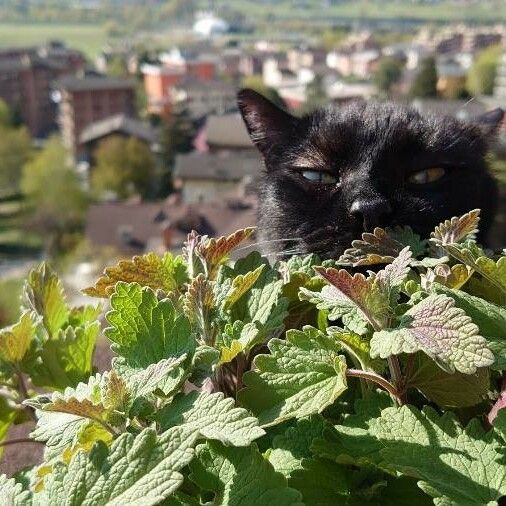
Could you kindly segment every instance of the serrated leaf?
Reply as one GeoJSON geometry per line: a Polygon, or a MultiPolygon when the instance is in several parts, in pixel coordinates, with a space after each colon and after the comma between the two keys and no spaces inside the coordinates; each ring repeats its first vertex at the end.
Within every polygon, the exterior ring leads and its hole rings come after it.
{"type": "Polygon", "coordinates": [[[237,302],[241,297],[247,293],[256,282],[264,269],[265,265],[261,265],[253,271],[251,271],[243,275],[241,274],[233,279],[231,288],[224,301],[223,309],[227,310],[237,302]]]}
{"type": "Polygon", "coordinates": [[[158,300],[153,290],[135,283],[130,284],[118,282],[111,298],[111,311],[107,313],[106,317],[111,326],[105,330],[105,335],[115,343],[114,351],[125,358],[130,367],[144,367],[170,357],[178,357],[186,353],[192,355],[195,345],[195,341],[188,320],[182,315],[177,314],[171,301],[167,299],[158,300]]]}
{"type": "Polygon", "coordinates": [[[351,486],[348,476],[351,473],[349,469],[334,462],[317,458],[303,460],[301,469],[295,469],[288,481],[289,485],[302,493],[303,498],[305,505],[331,506],[344,503],[350,496],[351,486]]]}
{"type": "Polygon", "coordinates": [[[36,269],[31,270],[25,283],[22,298],[22,302],[25,309],[33,311],[42,318],[44,326],[47,330],[50,336],[55,336],[68,320],[70,312],[65,299],[62,285],[58,277],[46,264],[43,263],[36,269]]]}
{"type": "Polygon", "coordinates": [[[363,338],[359,335],[337,327],[327,327],[327,334],[338,342],[341,347],[350,354],[355,363],[359,364],[361,368],[365,370],[369,369],[373,362],[370,356],[370,344],[368,340],[363,338]]]}
{"type": "Polygon", "coordinates": [[[490,348],[495,356],[495,363],[493,367],[499,369],[506,368],[506,309],[469,294],[460,290],[451,290],[440,285],[434,285],[433,289],[436,293],[440,293],[452,298],[455,302],[455,305],[466,313],[478,327],[481,335],[488,341],[490,348]]]}
{"type": "Polygon", "coordinates": [[[426,245],[426,241],[422,241],[419,235],[414,233],[410,227],[397,227],[394,229],[383,229],[378,227],[371,233],[366,232],[362,234],[362,240],[356,240],[352,241],[352,248],[347,249],[339,259],[338,263],[344,265],[361,266],[385,263],[391,263],[407,245],[412,250],[415,258],[425,252],[426,245]]]}
{"type": "Polygon", "coordinates": [[[339,353],[341,348],[336,342],[313,327],[304,327],[303,331],[291,330],[287,332],[286,340],[273,339],[267,344],[272,355],[258,355],[254,362],[256,369],[245,373],[243,379],[246,388],[239,392],[238,399],[257,415],[263,426],[273,425],[294,417],[298,418],[321,412],[326,407],[332,404],[347,388],[345,372],[346,366],[344,359],[339,353]]]}
{"type": "Polygon", "coordinates": [[[0,477],[0,503],[3,506],[31,506],[32,502],[32,493],[27,490],[23,490],[22,484],[18,483],[12,478],[8,478],[3,473],[0,477]]]}
{"type": "Polygon", "coordinates": [[[356,399],[354,407],[354,413],[345,416],[342,422],[334,427],[326,429],[322,438],[315,438],[311,448],[314,454],[338,463],[356,465],[366,465],[371,464],[378,465],[380,461],[379,451],[382,447],[381,442],[370,433],[370,425],[375,418],[380,416],[382,410],[390,406],[392,402],[388,395],[384,392],[373,392],[363,399],[356,399]]]}
{"type": "Polygon", "coordinates": [[[494,361],[494,357],[487,345],[487,341],[479,333],[479,329],[461,309],[456,307],[453,299],[443,295],[430,295],[405,313],[401,318],[398,328],[375,332],[371,340],[371,356],[384,358],[402,353],[414,353],[418,351],[422,351],[434,360],[443,368],[449,372],[459,371],[465,374],[474,374],[477,368],[490,366],[494,361]]]}
{"type": "Polygon", "coordinates": [[[126,433],[122,434],[114,441],[109,450],[104,444],[98,443],[90,453],[78,451],[68,466],[56,463],[54,471],[45,478],[45,489],[40,495],[40,504],[78,504],[84,506],[118,506],[131,505],[146,506],[158,504],[177,490],[183,482],[183,477],[179,471],[193,459],[195,438],[176,427],[158,437],[153,429],[146,429],[136,436],[126,433]]]}
{"type": "Polygon", "coordinates": [[[288,487],[286,480],[281,474],[276,473],[268,461],[264,459],[255,446],[244,448],[228,448],[216,442],[209,442],[205,445],[199,445],[196,450],[196,459],[190,463],[191,474],[189,478],[201,488],[215,493],[214,505],[237,506],[262,503],[266,505],[275,504],[279,506],[303,506],[300,493],[288,487]]]}
{"type": "Polygon", "coordinates": [[[384,462],[389,468],[419,479],[423,490],[435,498],[437,504],[469,505],[482,504],[493,504],[506,493],[506,467],[504,463],[504,447],[497,434],[493,431],[485,432],[478,420],[473,420],[465,429],[458,423],[452,413],[447,413],[441,416],[428,406],[421,411],[411,406],[404,406],[400,408],[387,408],[371,425],[371,434],[378,439],[382,447],[380,452],[384,462]]]}
{"type": "Polygon", "coordinates": [[[480,209],[475,209],[459,217],[453,217],[449,220],[446,220],[437,226],[431,236],[432,239],[435,243],[443,246],[449,244],[462,242],[473,239],[478,230],[478,225],[480,218],[480,209]]]}
{"type": "Polygon", "coordinates": [[[464,374],[457,372],[450,374],[444,371],[431,360],[420,354],[416,358],[414,373],[406,379],[407,385],[409,387],[417,388],[428,400],[437,404],[442,407],[461,408],[475,405],[485,400],[490,387],[490,376],[488,368],[478,368],[474,374],[464,374]]]}
{"type": "Polygon", "coordinates": [[[142,286],[146,286],[155,290],[159,289],[168,292],[175,290],[187,280],[186,269],[182,257],[174,257],[170,252],[166,252],[163,257],[151,252],[141,256],[135,256],[130,260],[122,260],[115,266],[106,268],[103,274],[98,280],[94,286],[82,290],[84,294],[94,297],[102,297],[107,298],[113,293],[115,285],[119,281],[128,283],[135,282],[142,286]]]}
{"type": "Polygon", "coordinates": [[[211,282],[205,278],[204,274],[198,274],[191,282],[184,296],[183,307],[184,313],[198,333],[201,342],[208,345],[214,344],[215,333],[214,328],[213,321],[216,314],[216,300],[211,282]]]}
{"type": "Polygon", "coordinates": [[[353,302],[344,296],[338,289],[333,286],[325,285],[319,293],[305,288],[301,288],[299,294],[300,300],[309,302],[316,305],[316,308],[327,313],[325,318],[334,321],[338,320],[342,318],[343,323],[350,331],[360,335],[367,333],[370,327],[370,324],[359,309],[353,302]]]}
{"type": "Polygon", "coordinates": [[[105,380],[101,386],[101,396],[104,407],[108,410],[113,410],[126,411],[126,407],[129,403],[131,394],[128,386],[125,380],[117,374],[113,368],[106,376],[105,380]]]}
{"type": "Polygon", "coordinates": [[[320,415],[313,415],[310,417],[298,420],[295,425],[288,428],[285,432],[274,437],[271,449],[267,453],[268,459],[276,471],[281,473],[288,478],[295,469],[303,469],[302,463],[303,459],[309,458],[313,455],[310,450],[313,440],[318,437],[322,437],[325,424],[325,420],[320,415]]]}
{"type": "Polygon", "coordinates": [[[64,330],[60,330],[54,338],[42,340],[35,361],[23,365],[23,370],[30,375],[32,383],[37,386],[53,389],[62,390],[67,387],[72,387],[83,381],[87,380],[93,369],[93,355],[97,338],[100,330],[100,322],[92,322],[79,327],[68,327],[64,330]]]}
{"type": "Polygon", "coordinates": [[[0,330],[0,360],[13,364],[21,361],[30,347],[34,336],[36,329],[31,316],[29,312],[25,312],[17,323],[11,326],[0,330]]]}
{"type": "Polygon", "coordinates": [[[343,309],[349,308],[355,306],[360,312],[363,318],[367,321],[375,328],[382,328],[385,324],[390,313],[389,300],[388,294],[385,293],[381,281],[375,276],[369,276],[367,279],[363,274],[359,273],[352,275],[347,271],[343,269],[339,270],[332,268],[322,268],[316,267],[315,270],[331,285],[337,290],[331,293],[327,290],[327,300],[331,294],[334,298],[334,305],[343,307],[343,309]]]}
{"type": "Polygon", "coordinates": [[[157,413],[156,418],[163,430],[177,425],[183,426],[188,433],[197,433],[206,438],[220,441],[226,445],[241,446],[246,446],[266,433],[258,425],[258,420],[244,409],[235,407],[233,399],[225,398],[222,393],[209,394],[205,393],[192,392],[188,394],[176,397],[172,403],[157,413]]]}
{"type": "Polygon", "coordinates": [[[199,256],[203,258],[207,265],[207,269],[210,278],[213,278],[218,267],[228,259],[230,252],[238,246],[242,242],[248,239],[255,232],[256,228],[254,227],[249,227],[247,228],[238,230],[229,236],[216,238],[204,238],[197,246],[199,256]]]}
{"type": "Polygon", "coordinates": [[[123,358],[115,358],[113,361],[113,366],[120,374],[127,384],[129,395],[129,399],[132,403],[137,398],[150,395],[158,390],[167,396],[174,394],[182,385],[187,377],[187,355],[184,354],[178,357],[171,357],[143,367],[130,367],[123,358]]]}
{"type": "Polygon", "coordinates": [[[466,284],[473,274],[473,270],[467,266],[462,264],[456,264],[451,267],[445,264],[441,264],[431,269],[427,269],[426,273],[421,275],[421,285],[423,289],[430,290],[435,283],[437,283],[453,289],[459,289],[466,284]]]}

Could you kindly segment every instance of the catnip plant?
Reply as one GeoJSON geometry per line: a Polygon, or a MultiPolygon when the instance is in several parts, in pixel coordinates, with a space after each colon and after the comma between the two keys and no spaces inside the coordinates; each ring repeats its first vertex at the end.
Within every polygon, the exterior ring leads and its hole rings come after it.
{"type": "Polygon", "coordinates": [[[37,424],[29,438],[45,447],[43,463],[0,480],[0,503],[18,505],[296,505],[493,505],[506,495],[506,274],[506,251],[493,256],[474,241],[479,222],[479,210],[442,222],[426,240],[407,227],[368,232],[337,260],[322,262],[315,254],[271,263],[257,251],[231,262],[229,253],[255,233],[251,227],[217,239],[190,233],[181,256],[146,254],[107,269],[94,286],[84,289],[86,295],[107,300],[106,328],[101,332],[102,306],[69,307],[59,277],[45,264],[30,272],[22,296],[22,315],[17,323],[0,331],[0,447],[17,442],[6,439],[10,427],[33,419],[37,424]],[[111,371],[97,373],[92,364],[97,339],[107,339],[114,353],[111,371]]]}

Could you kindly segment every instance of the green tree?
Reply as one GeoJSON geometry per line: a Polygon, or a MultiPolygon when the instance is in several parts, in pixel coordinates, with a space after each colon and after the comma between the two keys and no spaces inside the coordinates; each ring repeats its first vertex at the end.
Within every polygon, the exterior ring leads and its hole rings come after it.
{"type": "Polygon", "coordinates": [[[494,84],[499,58],[502,52],[502,48],[499,46],[492,46],[479,53],[469,71],[466,85],[469,92],[473,95],[492,95],[494,88],[494,84]]]}
{"type": "Polygon", "coordinates": [[[11,114],[11,112],[6,102],[1,99],[0,100],[0,127],[6,127],[11,126],[12,119],[11,114]]]}
{"type": "Polygon", "coordinates": [[[49,254],[59,254],[68,247],[72,246],[72,241],[68,238],[74,236],[82,229],[88,198],[73,167],[69,163],[69,155],[58,137],[52,137],[38,154],[23,167],[21,188],[25,196],[29,213],[28,223],[34,227],[46,240],[46,246],[49,254]]]}
{"type": "Polygon", "coordinates": [[[28,161],[31,153],[31,143],[30,136],[26,128],[14,128],[3,125],[0,117],[0,193],[15,193],[19,191],[19,186],[21,178],[23,165],[28,161]]]}
{"type": "Polygon", "coordinates": [[[165,196],[170,192],[172,185],[172,173],[174,166],[176,155],[180,153],[187,153],[193,150],[193,143],[196,133],[196,128],[187,108],[181,108],[173,111],[170,117],[164,120],[161,126],[162,171],[160,178],[160,192],[159,196],[165,196]]]}
{"type": "Polygon", "coordinates": [[[124,59],[119,55],[114,55],[108,63],[107,66],[107,74],[113,77],[124,77],[128,75],[128,71],[127,66],[124,59]]]}
{"type": "Polygon", "coordinates": [[[311,82],[307,84],[306,89],[306,100],[302,108],[302,112],[310,112],[324,105],[328,102],[328,98],[324,88],[322,76],[317,73],[314,78],[311,82]]]}
{"type": "Polygon", "coordinates": [[[434,57],[428,57],[421,62],[420,69],[414,81],[409,94],[414,97],[437,97],[437,74],[436,65],[434,57]]]}
{"type": "Polygon", "coordinates": [[[286,105],[284,101],[277,91],[273,88],[265,85],[263,79],[261,75],[253,75],[244,78],[241,84],[243,88],[250,88],[259,93],[279,107],[286,108],[286,105]]]}
{"type": "Polygon", "coordinates": [[[119,136],[113,136],[100,142],[95,152],[95,162],[92,168],[92,184],[94,189],[100,193],[108,191],[114,192],[118,197],[123,199],[135,194],[139,194],[144,197],[148,195],[155,183],[156,161],[148,146],[143,142],[133,137],[126,138],[119,136]]]}
{"type": "Polygon", "coordinates": [[[399,60],[392,57],[383,57],[380,62],[377,69],[373,77],[374,83],[380,92],[387,94],[391,93],[392,86],[401,79],[403,66],[399,60]]]}

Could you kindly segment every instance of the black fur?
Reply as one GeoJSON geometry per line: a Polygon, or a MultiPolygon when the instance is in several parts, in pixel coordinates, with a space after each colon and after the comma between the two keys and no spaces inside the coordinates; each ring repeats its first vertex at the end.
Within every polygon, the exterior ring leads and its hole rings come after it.
{"type": "Polygon", "coordinates": [[[353,104],[338,109],[328,107],[298,119],[282,111],[252,90],[242,90],[238,96],[238,103],[252,140],[263,155],[265,166],[260,193],[259,234],[262,241],[289,239],[294,240],[266,243],[266,253],[281,253],[286,250],[301,253],[316,252],[324,258],[335,258],[367,229],[382,226],[408,225],[426,238],[436,225],[445,219],[479,207],[482,211],[480,239],[483,243],[497,207],[497,187],[487,168],[485,157],[490,136],[504,115],[500,109],[488,114],[480,122],[465,123],[453,118],[420,114],[414,109],[390,103],[353,104]],[[431,167],[444,167],[447,174],[438,181],[424,185],[411,185],[406,178],[414,172],[431,167]],[[301,176],[301,166],[329,171],[340,179],[337,185],[312,184],[301,176]],[[366,207],[365,214],[353,213],[358,201],[366,207]]]}

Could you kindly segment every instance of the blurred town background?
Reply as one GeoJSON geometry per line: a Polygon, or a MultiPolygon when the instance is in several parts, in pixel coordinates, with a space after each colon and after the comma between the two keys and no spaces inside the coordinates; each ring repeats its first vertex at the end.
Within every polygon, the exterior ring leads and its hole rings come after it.
{"type": "MultiPolygon", "coordinates": [[[[251,87],[298,115],[331,101],[338,106],[352,100],[389,99],[411,104],[422,111],[437,111],[468,120],[493,107],[506,107],[506,2],[502,0],[296,0],[0,0],[0,327],[17,318],[19,291],[29,266],[46,258],[57,267],[77,299],[79,289],[91,283],[106,264],[147,251],[179,250],[187,233],[193,229],[207,235],[224,235],[256,222],[256,183],[262,166],[259,158],[248,137],[236,108],[236,91],[241,86],[251,87]]],[[[501,135],[491,154],[491,164],[502,182],[503,202],[506,202],[506,136],[501,135]]],[[[497,246],[506,243],[506,215],[504,203],[493,236],[497,246]]]]}

